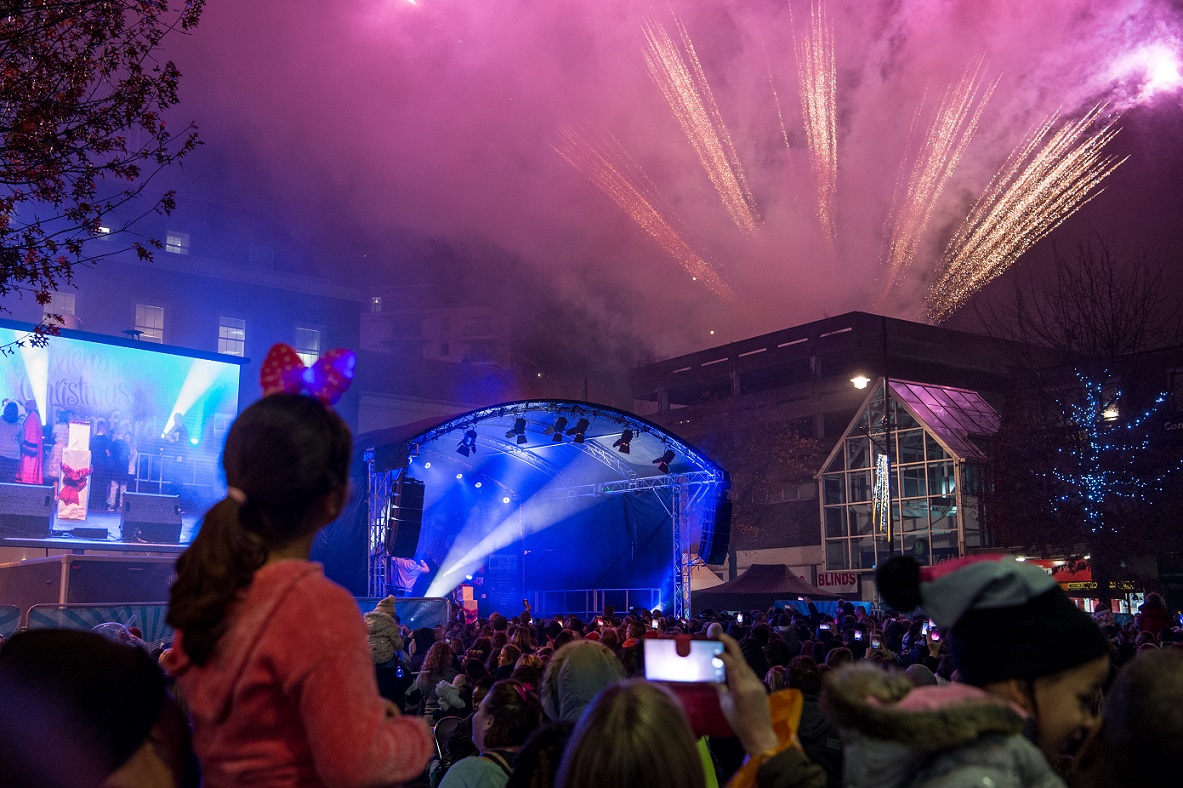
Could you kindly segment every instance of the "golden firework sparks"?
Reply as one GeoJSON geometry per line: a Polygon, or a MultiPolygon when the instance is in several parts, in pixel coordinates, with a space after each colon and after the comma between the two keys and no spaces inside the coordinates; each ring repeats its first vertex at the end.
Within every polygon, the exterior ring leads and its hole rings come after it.
{"type": "Polygon", "coordinates": [[[816,180],[818,221],[832,247],[836,240],[837,180],[836,77],[833,30],[822,3],[811,3],[811,22],[809,32],[801,37],[794,36],[794,53],[796,58],[804,122],[812,169],[816,180]]]}
{"type": "Polygon", "coordinates": [[[732,221],[745,233],[755,232],[761,221],[758,207],[746,181],[744,171],[689,36],[681,21],[674,19],[682,43],[681,50],[663,27],[650,19],[642,25],[646,40],[643,55],[651,77],[657,85],[694,150],[732,221]]]}
{"type": "Polygon", "coordinates": [[[730,301],[734,294],[712,265],[692,248],[669,216],[672,212],[664,208],[655,186],[621,146],[611,137],[598,140],[564,125],[559,130],[559,144],[555,146],[556,152],[622,208],[636,224],[646,232],[696,280],[701,282],[717,295],[730,301]]]}
{"type": "Polygon", "coordinates": [[[1076,120],[1065,122],[1056,129],[1060,113],[1053,113],[1014,150],[987,187],[945,249],[937,269],[937,275],[928,294],[927,317],[932,323],[947,319],[975,293],[1015,263],[1019,257],[1100,192],[1097,186],[1128,158],[1103,155],[1103,148],[1117,135],[1116,117],[1098,123],[1105,105],[1098,105],[1076,120]]]}
{"type": "MultiPolygon", "coordinates": [[[[906,154],[902,162],[887,232],[886,258],[887,276],[880,302],[898,285],[901,277],[915,260],[922,237],[930,222],[936,203],[975,132],[985,106],[998,84],[997,80],[984,87],[984,57],[979,57],[965,69],[959,82],[946,90],[912,167],[910,174],[906,175],[909,160],[906,154]],[[908,185],[902,191],[898,188],[906,176],[908,185]]],[[[923,101],[913,121],[913,130],[923,110],[923,101]]]]}
{"type": "MultiPolygon", "coordinates": [[[[769,84],[775,107],[785,148],[787,150],[791,149],[789,138],[775,81],[766,49],[762,43],[762,47],[769,84]]],[[[789,159],[790,171],[792,170],[792,163],[789,159]]]]}

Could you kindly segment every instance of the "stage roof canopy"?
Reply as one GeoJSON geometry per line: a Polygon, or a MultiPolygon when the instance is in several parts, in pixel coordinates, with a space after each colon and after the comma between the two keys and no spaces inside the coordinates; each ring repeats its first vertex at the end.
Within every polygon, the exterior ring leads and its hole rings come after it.
{"type": "Polygon", "coordinates": [[[358,436],[358,446],[373,449],[377,471],[406,468],[419,477],[426,470],[446,471],[494,484],[515,498],[542,490],[572,494],[637,490],[666,485],[670,476],[689,476],[699,482],[725,482],[725,471],[702,453],[662,427],[637,416],[609,406],[566,400],[530,400],[505,403],[461,414],[445,420],[432,419],[358,436]],[[659,466],[659,460],[669,451],[668,472],[659,466]]]}

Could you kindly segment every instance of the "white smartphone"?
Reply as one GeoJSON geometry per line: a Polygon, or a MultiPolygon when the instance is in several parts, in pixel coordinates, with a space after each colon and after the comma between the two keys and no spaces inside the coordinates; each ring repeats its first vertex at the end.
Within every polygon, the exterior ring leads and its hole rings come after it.
{"type": "Polygon", "coordinates": [[[685,657],[677,653],[678,641],[671,639],[647,639],[643,641],[646,679],[651,680],[677,682],[701,682],[722,684],[726,682],[724,662],[719,658],[725,648],[722,642],[710,640],[689,640],[690,651],[685,657]]]}

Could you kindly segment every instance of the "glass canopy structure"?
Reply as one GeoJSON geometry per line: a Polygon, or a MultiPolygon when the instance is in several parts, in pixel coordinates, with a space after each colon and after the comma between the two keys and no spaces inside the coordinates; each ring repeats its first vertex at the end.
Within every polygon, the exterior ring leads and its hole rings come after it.
{"type": "Polygon", "coordinates": [[[868,571],[891,555],[910,554],[922,564],[936,564],[987,546],[981,508],[989,439],[999,431],[999,414],[975,391],[942,386],[879,379],[817,475],[826,570],[868,571]],[[889,394],[885,408],[885,388],[889,394]]]}

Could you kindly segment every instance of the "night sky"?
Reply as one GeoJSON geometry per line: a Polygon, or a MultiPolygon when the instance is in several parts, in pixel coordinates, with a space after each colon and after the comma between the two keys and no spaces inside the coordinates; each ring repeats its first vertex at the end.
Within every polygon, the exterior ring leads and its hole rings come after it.
{"type": "MultiPolygon", "coordinates": [[[[1068,118],[1104,101],[1122,129],[1107,151],[1130,159],[1106,181],[1104,191],[1051,235],[1063,249],[1095,236],[1132,251],[1141,245],[1176,269],[1183,228],[1183,78],[1183,10],[1164,0],[853,0],[825,3],[834,29],[837,114],[837,244],[831,255],[818,226],[792,40],[808,28],[810,5],[782,0],[673,0],[669,3],[615,0],[210,0],[198,29],[166,46],[184,74],[177,118],[196,121],[205,144],[168,178],[183,197],[198,197],[272,216],[310,249],[324,272],[369,288],[380,282],[433,283],[436,303],[501,305],[523,323],[569,320],[572,328],[639,340],[660,355],[765,332],[853,309],[872,310],[884,270],[884,230],[913,121],[929,122],[937,99],[978,55],[998,85],[959,164],[939,198],[910,278],[884,308],[902,317],[920,318],[922,284],[952,230],[1012,149],[1035,124],[1057,109],[1068,118]],[[676,35],[675,17],[685,24],[763,220],[753,234],[737,229],[645,66],[643,24],[648,20],[676,35]],[[690,245],[723,275],[735,297],[723,300],[696,281],[596,187],[555,152],[563,126],[614,139],[644,174],[690,245]],[[790,147],[786,150],[772,90],[776,90],[790,147]]],[[[1045,240],[986,294],[1020,271],[1046,265],[1051,245],[1045,240]]]]}

